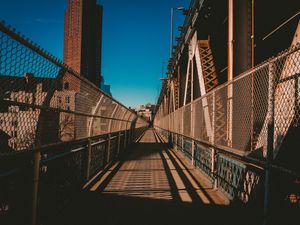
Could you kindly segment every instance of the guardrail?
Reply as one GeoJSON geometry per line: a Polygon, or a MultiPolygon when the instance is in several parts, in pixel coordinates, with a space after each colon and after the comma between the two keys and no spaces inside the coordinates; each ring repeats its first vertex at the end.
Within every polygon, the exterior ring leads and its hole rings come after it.
{"type": "Polygon", "coordinates": [[[162,103],[157,111],[154,122],[155,126],[198,140],[228,151],[233,151],[241,155],[249,154],[249,152],[258,151],[262,150],[265,156],[267,152],[267,142],[268,124],[274,126],[273,141],[273,153],[275,158],[286,135],[290,127],[298,126],[300,120],[299,103],[299,87],[298,82],[300,74],[300,44],[290,49],[246,72],[236,77],[231,81],[219,86],[205,95],[193,100],[184,106],[173,112],[166,111],[167,106],[162,103]]]}
{"type": "Polygon", "coordinates": [[[32,193],[36,194],[38,208],[33,215],[37,224],[42,224],[50,221],[52,216],[61,213],[74,197],[93,176],[126,153],[126,148],[138,138],[146,128],[137,128],[98,136],[86,139],[58,144],[45,147],[38,149],[34,152],[28,151],[19,153],[15,155],[0,156],[0,220],[5,224],[18,224],[21,222],[24,224],[30,224],[32,218],[33,208],[32,193]],[[33,170],[39,175],[33,177],[33,170]],[[38,186],[38,189],[33,188],[38,186]]]}
{"type": "Polygon", "coordinates": [[[219,86],[207,94],[196,99],[175,111],[168,111],[167,101],[160,103],[154,121],[154,126],[177,150],[181,151],[191,162],[196,167],[211,180],[213,186],[220,189],[230,200],[247,203],[254,202],[268,214],[269,208],[283,207],[287,205],[300,205],[300,194],[299,190],[300,170],[298,161],[292,158],[299,156],[297,149],[297,139],[300,133],[299,127],[300,115],[299,104],[300,50],[300,45],[298,44],[235,78],[231,81],[219,86]]]}

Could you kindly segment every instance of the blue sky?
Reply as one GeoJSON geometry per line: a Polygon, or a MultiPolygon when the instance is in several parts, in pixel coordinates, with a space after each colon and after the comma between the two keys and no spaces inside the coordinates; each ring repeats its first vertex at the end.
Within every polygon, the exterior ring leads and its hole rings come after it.
{"type": "MultiPolygon", "coordinates": [[[[103,27],[102,71],[106,83],[111,84],[111,88],[113,96],[125,105],[135,107],[141,104],[145,104],[149,102],[155,103],[159,92],[161,82],[160,79],[162,71],[162,63],[168,60],[169,55],[170,29],[170,8],[182,6],[188,7],[190,0],[98,0],[98,2],[104,6],[103,27]]],[[[57,57],[62,59],[63,51],[63,29],[64,11],[67,7],[68,0],[0,0],[0,20],[3,19],[9,24],[57,57]]],[[[180,12],[176,12],[174,26],[177,32],[176,26],[183,24],[184,18],[180,12]]]]}

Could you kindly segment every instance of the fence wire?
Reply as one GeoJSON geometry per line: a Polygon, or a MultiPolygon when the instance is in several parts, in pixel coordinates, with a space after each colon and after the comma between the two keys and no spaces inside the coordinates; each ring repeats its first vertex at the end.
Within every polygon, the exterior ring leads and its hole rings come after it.
{"type": "Polygon", "coordinates": [[[103,134],[147,126],[147,122],[137,117],[136,114],[114,99],[103,92],[96,86],[81,76],[66,65],[29,40],[16,33],[15,30],[4,25],[4,23],[0,23],[0,138],[1,144],[0,153],[12,153],[32,149],[35,145],[44,146],[55,143],[78,140],[103,134]]]}
{"type": "Polygon", "coordinates": [[[47,224],[67,206],[89,180],[125,152],[126,148],[144,132],[148,125],[146,121],[138,117],[134,112],[103,92],[96,86],[81,76],[70,68],[29,40],[18,34],[12,29],[0,22],[0,224],[30,224],[30,221],[37,221],[37,224],[47,224]]]}
{"type": "Polygon", "coordinates": [[[192,138],[196,140],[208,142],[213,145],[217,145],[225,149],[233,149],[240,153],[261,150],[266,155],[267,137],[267,126],[272,116],[274,117],[274,157],[276,156],[281,146],[291,127],[297,127],[300,120],[299,97],[300,55],[300,46],[297,45],[260,65],[234,78],[232,81],[220,86],[214,90],[173,112],[169,113],[161,109],[165,107],[164,101],[159,107],[154,121],[154,125],[163,129],[192,138]],[[275,96],[273,99],[271,103],[271,96],[275,96]]]}

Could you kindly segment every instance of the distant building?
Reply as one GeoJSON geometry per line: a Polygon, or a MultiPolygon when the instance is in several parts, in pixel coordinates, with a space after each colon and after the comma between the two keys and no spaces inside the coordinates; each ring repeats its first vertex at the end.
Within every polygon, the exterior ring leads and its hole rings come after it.
{"type": "Polygon", "coordinates": [[[105,82],[104,79],[104,77],[101,81],[100,88],[102,90],[107,94],[110,96],[112,96],[111,90],[111,86],[104,83],[105,82]]]}
{"type": "MultiPolygon", "coordinates": [[[[101,83],[101,60],[102,38],[102,22],[103,6],[97,5],[96,0],[68,0],[68,7],[65,12],[64,27],[64,62],[66,64],[85,77],[97,86],[101,83]]],[[[79,85],[74,85],[74,82],[65,80],[70,83],[70,89],[78,90],[79,85]]]]}
{"type": "Polygon", "coordinates": [[[150,103],[149,103],[145,105],[142,105],[136,110],[137,114],[146,120],[150,122],[151,121],[152,121],[154,115],[155,105],[153,105],[150,103]]]}

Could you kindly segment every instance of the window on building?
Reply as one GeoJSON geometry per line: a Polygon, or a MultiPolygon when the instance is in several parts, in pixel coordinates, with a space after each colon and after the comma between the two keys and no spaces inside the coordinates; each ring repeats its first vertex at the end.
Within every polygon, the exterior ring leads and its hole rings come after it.
{"type": "Polygon", "coordinates": [[[31,103],[30,102],[29,96],[25,96],[25,103],[27,104],[31,103]]]}
{"type": "Polygon", "coordinates": [[[68,95],[65,99],[66,103],[70,103],[70,97],[68,95]]]}
{"type": "Polygon", "coordinates": [[[18,121],[14,120],[16,121],[12,121],[11,124],[13,127],[17,127],[18,125],[18,121]]]}
{"type": "Polygon", "coordinates": [[[64,85],[64,89],[67,90],[69,89],[69,82],[65,82],[64,85]]]}
{"type": "Polygon", "coordinates": [[[69,110],[70,110],[70,106],[67,106],[66,109],[69,110]]]}

